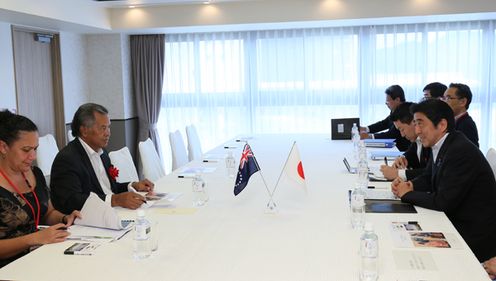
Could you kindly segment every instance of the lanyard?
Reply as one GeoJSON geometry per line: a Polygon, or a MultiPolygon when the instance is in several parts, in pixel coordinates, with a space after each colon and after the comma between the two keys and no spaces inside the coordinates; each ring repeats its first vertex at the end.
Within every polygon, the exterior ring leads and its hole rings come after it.
{"type": "Polygon", "coordinates": [[[30,208],[32,212],[34,221],[35,221],[35,227],[36,231],[38,228],[40,217],[40,204],[37,196],[35,192],[29,182],[26,178],[23,172],[22,175],[28,186],[31,190],[34,196],[38,211],[37,214],[36,214],[33,206],[19,190],[16,185],[14,185],[10,179],[4,174],[2,170],[0,170],[0,174],[7,180],[10,185],[14,188],[18,195],[20,195],[25,202],[30,208]]]}

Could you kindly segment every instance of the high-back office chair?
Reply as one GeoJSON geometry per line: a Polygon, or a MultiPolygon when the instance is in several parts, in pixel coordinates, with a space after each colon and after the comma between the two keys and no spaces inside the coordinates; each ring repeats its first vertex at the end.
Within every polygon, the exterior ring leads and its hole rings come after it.
{"type": "Polygon", "coordinates": [[[188,143],[188,155],[189,161],[196,160],[201,160],[202,156],[202,150],[200,140],[198,136],[197,131],[194,125],[189,125],[191,126],[186,126],[186,131],[188,143]]]}
{"type": "Polygon", "coordinates": [[[132,157],[128,148],[126,146],[121,149],[116,151],[109,152],[109,156],[111,160],[112,165],[118,169],[119,171],[118,177],[116,178],[117,182],[121,183],[128,182],[139,181],[139,179],[132,157]]]}
{"type": "Polygon", "coordinates": [[[39,145],[36,151],[37,158],[36,161],[38,167],[40,168],[44,175],[48,186],[50,181],[51,167],[55,157],[59,151],[55,140],[53,135],[48,134],[39,138],[39,145]]]}
{"type": "Polygon", "coordinates": [[[496,150],[494,148],[490,148],[487,153],[486,156],[487,161],[488,161],[491,166],[493,173],[495,176],[496,178],[496,150]]]}
{"type": "Polygon", "coordinates": [[[72,135],[72,130],[68,130],[67,135],[67,142],[70,142],[76,138],[72,135]]]}
{"type": "Polygon", "coordinates": [[[139,150],[140,158],[143,170],[144,177],[152,181],[155,181],[164,176],[165,176],[165,171],[162,165],[162,161],[159,157],[154,145],[149,137],[146,141],[140,142],[138,146],[139,150]]]}
{"type": "Polygon", "coordinates": [[[169,134],[172,156],[172,170],[176,170],[178,168],[183,166],[188,163],[188,158],[187,153],[181,133],[177,130],[174,132],[169,134]]]}

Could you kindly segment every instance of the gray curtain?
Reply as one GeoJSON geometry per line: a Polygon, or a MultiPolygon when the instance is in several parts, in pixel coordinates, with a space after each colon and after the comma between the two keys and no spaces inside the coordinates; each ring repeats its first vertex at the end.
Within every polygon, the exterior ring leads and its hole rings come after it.
{"type": "Polygon", "coordinates": [[[131,62],[133,85],[136,101],[139,123],[138,142],[143,141],[150,137],[153,142],[160,157],[161,157],[160,140],[156,128],[161,106],[163,78],[164,70],[165,37],[162,33],[157,35],[133,35],[130,37],[131,57],[131,62]]]}

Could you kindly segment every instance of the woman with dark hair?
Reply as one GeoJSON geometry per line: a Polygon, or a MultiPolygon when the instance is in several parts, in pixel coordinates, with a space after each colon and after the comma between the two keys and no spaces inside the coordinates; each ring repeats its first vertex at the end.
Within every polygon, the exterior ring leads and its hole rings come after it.
{"type": "Polygon", "coordinates": [[[64,241],[69,234],[66,230],[73,222],[75,218],[80,216],[76,210],[69,215],[65,215],[54,209],[51,203],[48,189],[43,175],[40,169],[32,165],[36,157],[36,150],[38,146],[38,133],[36,125],[26,117],[1,110],[0,115],[0,268],[30,251],[30,249],[40,245],[64,241]],[[37,230],[41,224],[52,225],[42,230],[37,230]]]}

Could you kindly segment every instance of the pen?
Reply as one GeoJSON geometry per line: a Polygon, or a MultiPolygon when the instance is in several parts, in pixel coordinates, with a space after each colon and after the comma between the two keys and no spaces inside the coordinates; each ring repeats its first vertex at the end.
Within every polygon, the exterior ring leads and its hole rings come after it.
{"type": "Polygon", "coordinates": [[[238,147],[235,146],[224,146],[224,149],[234,149],[238,147]]]}
{"type": "Polygon", "coordinates": [[[204,159],[203,162],[206,163],[215,163],[219,161],[213,160],[204,159]]]}
{"type": "Polygon", "coordinates": [[[74,252],[70,253],[67,254],[71,255],[92,255],[92,253],[86,252],[74,252]]]}
{"type": "Polygon", "coordinates": [[[386,155],[384,158],[385,165],[388,166],[388,163],[386,155]]]}
{"type": "Polygon", "coordinates": [[[191,178],[195,177],[192,175],[191,176],[187,175],[186,176],[184,175],[178,175],[178,178],[191,178]]]}

